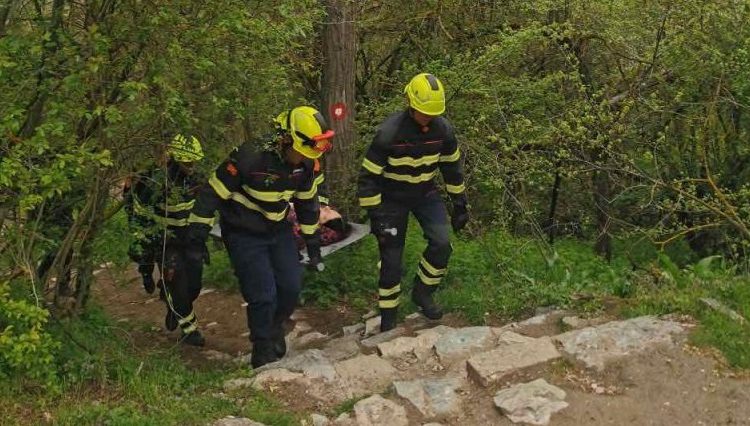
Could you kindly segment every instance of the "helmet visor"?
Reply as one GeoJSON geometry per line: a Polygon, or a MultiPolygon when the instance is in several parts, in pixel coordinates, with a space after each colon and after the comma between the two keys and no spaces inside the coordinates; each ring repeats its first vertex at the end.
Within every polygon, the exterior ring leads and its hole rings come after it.
{"type": "Polygon", "coordinates": [[[329,152],[333,147],[331,140],[336,133],[332,130],[327,130],[326,132],[315,136],[311,138],[299,131],[294,133],[303,141],[303,145],[310,147],[315,150],[319,152],[324,153],[329,152]]]}

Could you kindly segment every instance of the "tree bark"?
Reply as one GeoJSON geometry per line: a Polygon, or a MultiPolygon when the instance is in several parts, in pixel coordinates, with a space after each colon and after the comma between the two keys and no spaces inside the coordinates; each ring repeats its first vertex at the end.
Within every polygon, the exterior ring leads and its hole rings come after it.
{"type": "Polygon", "coordinates": [[[51,19],[48,28],[50,34],[50,42],[44,44],[40,65],[37,71],[38,74],[36,92],[34,98],[28,105],[26,119],[18,134],[20,138],[25,139],[32,136],[43,119],[44,107],[51,89],[49,81],[54,74],[53,66],[50,62],[61,48],[60,37],[59,31],[62,31],[63,18],[63,12],[65,4],[65,0],[54,0],[52,7],[51,19]]]}
{"type": "Polygon", "coordinates": [[[0,0],[0,37],[3,37],[6,33],[6,28],[12,5],[13,1],[9,0],[0,0]]]}
{"type": "Polygon", "coordinates": [[[334,150],[327,155],[325,167],[330,196],[345,213],[350,213],[353,209],[353,184],[356,169],[354,161],[354,147],[357,137],[354,120],[356,83],[355,78],[355,64],[357,48],[357,39],[354,24],[356,12],[355,2],[351,0],[324,0],[327,16],[323,31],[323,50],[324,54],[321,90],[321,111],[336,134],[334,141],[334,150]],[[339,118],[335,117],[331,108],[337,104],[344,104],[346,112],[344,116],[339,118]]]}

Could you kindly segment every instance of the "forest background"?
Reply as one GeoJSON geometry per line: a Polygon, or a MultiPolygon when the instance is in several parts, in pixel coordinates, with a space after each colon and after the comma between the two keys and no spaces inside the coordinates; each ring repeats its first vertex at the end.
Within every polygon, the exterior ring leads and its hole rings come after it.
{"type": "MultiPolygon", "coordinates": [[[[140,354],[110,332],[111,322],[89,299],[96,267],[106,263],[125,272],[130,266],[126,249],[135,232],[127,226],[118,193],[125,179],[152,166],[168,135],[178,132],[196,134],[208,152],[203,171],[211,170],[232,147],[270,131],[270,121],[279,111],[303,103],[319,106],[336,125],[338,146],[326,163],[333,203],[354,220],[360,220],[353,187],[359,162],[380,120],[404,106],[403,85],[417,72],[435,73],[447,87],[448,117],[456,127],[465,155],[472,220],[467,233],[458,237],[450,274],[439,300],[474,323],[519,318],[539,306],[558,305],[595,313],[614,303],[621,315],[674,312],[691,314],[702,321],[694,341],[720,348],[731,365],[750,368],[750,328],[704,310],[700,298],[715,297],[746,317],[750,314],[749,260],[750,238],[750,2],[743,0],[600,0],[472,0],[379,1],[317,0],[236,1],[232,0],[1,0],[0,9],[0,380],[4,381],[0,412],[21,416],[41,408],[69,420],[193,419],[222,412],[224,403],[193,392],[181,402],[144,403],[176,389],[208,387],[227,372],[185,369],[173,353],[140,354]],[[345,120],[332,120],[330,106],[342,101],[347,107],[345,120]],[[40,276],[37,266],[51,252],[51,267],[40,276]]],[[[343,304],[365,311],[373,304],[375,248],[370,240],[330,257],[325,273],[307,276],[305,303],[327,307],[343,304]]],[[[226,258],[219,255],[206,273],[206,284],[232,289],[234,281],[226,258]]],[[[409,237],[408,263],[417,259],[421,236],[414,230],[409,237]]],[[[274,403],[259,395],[253,411],[275,413],[274,403]]]]}

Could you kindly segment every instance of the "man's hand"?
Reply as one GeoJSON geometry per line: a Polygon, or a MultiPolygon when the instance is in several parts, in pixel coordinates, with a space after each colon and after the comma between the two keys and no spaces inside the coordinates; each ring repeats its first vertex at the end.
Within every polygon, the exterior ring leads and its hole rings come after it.
{"type": "Polygon", "coordinates": [[[195,239],[191,239],[186,247],[185,252],[187,259],[192,262],[199,262],[201,263],[210,264],[210,258],[208,250],[205,241],[195,239]]]}
{"type": "Polygon", "coordinates": [[[458,203],[454,203],[453,207],[453,211],[451,217],[451,224],[454,232],[458,232],[462,230],[467,224],[469,220],[469,216],[466,203],[464,202],[460,202],[458,203]]]}
{"type": "Polygon", "coordinates": [[[321,252],[321,246],[319,238],[309,238],[306,242],[308,257],[308,268],[315,271],[321,272],[325,269],[325,265],[323,264],[321,252]]]}

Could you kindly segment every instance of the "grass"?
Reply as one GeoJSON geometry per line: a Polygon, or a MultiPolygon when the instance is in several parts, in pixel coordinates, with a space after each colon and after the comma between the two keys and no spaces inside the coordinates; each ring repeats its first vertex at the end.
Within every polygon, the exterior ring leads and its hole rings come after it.
{"type": "MultiPolygon", "coordinates": [[[[554,305],[595,314],[614,303],[622,316],[673,313],[689,313],[701,323],[690,339],[694,344],[719,348],[733,367],[750,369],[750,328],[707,309],[699,301],[701,297],[714,297],[750,319],[750,279],[717,258],[697,259],[677,245],[669,255],[639,245],[627,258],[618,257],[609,264],[595,255],[587,242],[559,239],[552,252],[533,239],[516,237],[501,233],[489,233],[476,238],[456,237],[449,272],[436,297],[447,310],[459,313],[474,324],[495,323],[530,315],[536,307],[554,305]]],[[[247,390],[221,395],[221,385],[226,379],[248,374],[242,367],[191,367],[173,350],[145,350],[127,340],[130,333],[138,333],[140,325],[113,324],[103,313],[93,309],[87,316],[75,322],[54,325],[51,330],[62,343],[56,366],[60,380],[59,392],[29,387],[23,380],[0,382],[0,409],[5,423],[36,424],[47,418],[56,424],[108,424],[112,425],[205,424],[228,415],[244,416],[271,425],[299,424],[299,416],[284,412],[284,408],[266,395],[247,390]]],[[[303,296],[305,303],[327,308],[343,303],[363,312],[376,307],[378,253],[374,239],[369,237],[326,258],[326,270],[321,273],[306,272],[303,296]]],[[[404,258],[405,272],[402,316],[415,311],[407,296],[424,244],[418,225],[411,223],[404,258]]],[[[204,280],[208,286],[237,289],[236,280],[224,249],[211,245],[212,263],[205,271],[204,280]]],[[[335,414],[350,410],[356,399],[337,406],[335,414]]]]}
{"type": "MultiPolygon", "coordinates": [[[[627,263],[619,260],[610,265],[596,257],[585,244],[574,241],[563,241],[556,247],[557,253],[547,257],[534,240],[515,238],[502,234],[490,234],[477,238],[454,238],[454,249],[448,273],[436,297],[449,310],[460,312],[474,323],[482,323],[488,316],[504,319],[520,316],[538,306],[567,304],[570,294],[605,291],[612,293],[622,293],[626,283],[618,277],[626,275],[627,263]]],[[[373,237],[368,237],[355,245],[346,248],[326,258],[326,271],[307,275],[303,294],[306,299],[326,306],[342,300],[353,306],[366,310],[375,306],[378,251],[373,237]]],[[[405,275],[401,285],[407,295],[411,287],[417,264],[425,245],[418,226],[412,222],[408,232],[404,258],[405,275]]],[[[402,297],[403,314],[415,310],[408,297],[402,297]]]]}
{"type": "Polygon", "coordinates": [[[222,384],[226,379],[240,375],[247,375],[248,371],[239,367],[192,367],[186,364],[176,350],[146,350],[129,342],[126,336],[133,330],[121,330],[121,324],[114,325],[100,312],[94,310],[82,319],[68,324],[55,326],[54,333],[67,337],[58,356],[58,370],[60,374],[60,392],[28,387],[19,381],[3,384],[0,388],[0,410],[3,414],[3,424],[39,424],[45,420],[64,425],[102,424],[115,425],[159,425],[166,424],[205,425],[228,415],[243,416],[271,425],[296,425],[300,420],[263,394],[249,391],[228,398],[220,393],[222,384]]]}
{"type": "MultiPolygon", "coordinates": [[[[475,324],[503,322],[531,315],[536,307],[554,305],[594,314],[613,304],[617,306],[617,313],[627,317],[673,313],[690,314],[703,324],[692,338],[697,344],[714,346],[722,351],[731,365],[740,368],[750,368],[750,326],[736,323],[705,308],[700,302],[701,297],[715,297],[750,319],[750,277],[736,274],[734,268],[716,257],[697,259],[685,245],[677,244],[667,252],[659,252],[647,244],[634,246],[622,241],[617,242],[617,253],[630,252],[628,257],[621,256],[608,263],[594,254],[589,243],[570,239],[559,240],[551,253],[536,240],[511,236],[503,233],[489,233],[476,238],[456,237],[453,242],[454,249],[447,275],[436,297],[446,310],[459,313],[475,324]]],[[[327,306],[343,302],[363,311],[376,307],[377,269],[378,251],[373,237],[367,238],[326,258],[326,269],[323,273],[307,274],[303,294],[306,301],[327,306]]],[[[418,226],[411,222],[405,250],[402,305],[401,314],[405,315],[416,310],[407,296],[425,243],[418,226]]]]}

